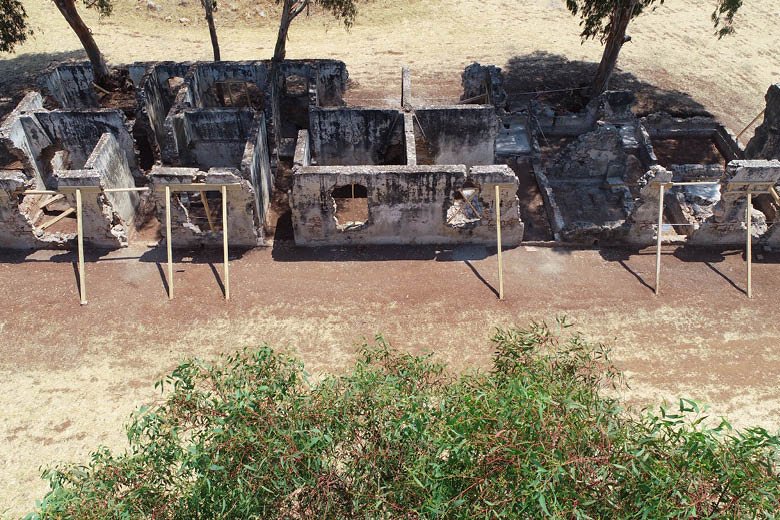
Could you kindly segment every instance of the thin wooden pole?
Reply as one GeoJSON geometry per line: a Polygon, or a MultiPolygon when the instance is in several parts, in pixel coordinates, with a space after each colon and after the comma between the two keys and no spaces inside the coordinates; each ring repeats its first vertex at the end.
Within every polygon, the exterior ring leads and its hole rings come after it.
{"type": "Polygon", "coordinates": [[[211,232],[215,232],[215,228],[212,216],[211,211],[206,192],[200,190],[200,196],[206,215],[209,227],[211,232]]]}
{"type": "Polygon", "coordinates": [[[501,229],[501,220],[500,197],[500,187],[496,184],[495,189],[496,224],[497,226],[497,250],[498,256],[499,278],[499,300],[504,300],[503,275],[502,246],[501,229]]]}
{"type": "Polygon", "coordinates": [[[230,300],[230,287],[229,268],[228,245],[229,236],[228,227],[228,217],[227,194],[227,188],[223,185],[221,189],[222,197],[223,240],[224,270],[225,299],[230,300]]]}
{"type": "Polygon", "coordinates": [[[173,271],[172,246],[171,219],[171,212],[170,205],[171,193],[170,186],[166,185],[165,190],[166,201],[165,205],[166,217],[166,233],[167,251],[168,273],[168,292],[169,300],[172,300],[174,296],[173,271]]]}
{"type": "Polygon", "coordinates": [[[80,189],[76,189],[76,199],[77,233],[79,282],[80,288],[80,305],[87,305],[84,255],[83,230],[83,213],[82,194],[80,189]]]}
{"type": "Polygon", "coordinates": [[[752,221],[752,194],[749,190],[747,193],[746,220],[747,227],[746,236],[746,248],[747,270],[747,292],[748,298],[752,298],[752,221]]]}
{"type": "Polygon", "coordinates": [[[657,233],[656,256],[656,271],[655,290],[655,294],[659,295],[660,285],[661,259],[662,233],[664,201],[664,184],[659,184],[659,197],[658,216],[657,233]]]}

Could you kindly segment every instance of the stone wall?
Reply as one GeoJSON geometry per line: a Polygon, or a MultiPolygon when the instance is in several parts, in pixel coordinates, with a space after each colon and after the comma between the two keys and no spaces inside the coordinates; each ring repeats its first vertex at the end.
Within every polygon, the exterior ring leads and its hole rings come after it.
{"type": "Polygon", "coordinates": [[[310,111],[310,128],[315,161],[320,165],[342,165],[346,166],[359,165],[405,164],[404,145],[404,118],[402,113],[396,110],[387,109],[318,108],[313,106],[310,111]]]}
{"type": "Polygon", "coordinates": [[[754,136],[748,144],[746,150],[747,157],[754,159],[780,159],[780,82],[771,86],[766,95],[766,106],[763,123],[756,130],[754,136]]]}
{"type": "Polygon", "coordinates": [[[52,97],[63,109],[76,110],[99,107],[98,102],[93,85],[94,77],[89,61],[80,63],[63,63],[49,70],[40,77],[39,83],[46,94],[52,97]]]}
{"type": "Polygon", "coordinates": [[[17,249],[30,249],[43,246],[43,244],[34,233],[33,225],[25,210],[20,206],[22,198],[21,192],[31,187],[30,182],[21,172],[17,171],[0,170],[0,248],[17,249]]]}
{"type": "Polygon", "coordinates": [[[263,113],[258,113],[255,118],[252,133],[247,141],[241,165],[242,178],[249,180],[255,192],[255,205],[257,220],[257,227],[262,228],[267,222],[271,194],[273,190],[273,173],[271,168],[266,131],[265,117],[263,113]]]}
{"type": "Polygon", "coordinates": [[[138,197],[137,193],[102,193],[103,189],[134,187],[132,174],[123,151],[112,134],[107,133],[102,136],[97,145],[82,169],[56,170],[54,174],[59,190],[64,192],[71,206],[76,207],[75,188],[84,188],[82,193],[84,242],[94,247],[110,249],[127,245],[130,227],[135,219],[138,197]]]}
{"type": "MultiPolygon", "coordinates": [[[[206,184],[223,183],[240,185],[228,188],[228,226],[230,247],[251,248],[263,245],[262,229],[256,227],[257,218],[254,214],[255,208],[255,194],[250,182],[241,178],[239,170],[223,169],[212,169],[207,172],[201,171],[196,168],[180,168],[155,166],[150,173],[150,181],[153,187],[153,195],[163,236],[160,246],[164,245],[167,239],[165,222],[165,185],[200,183],[206,184]]],[[[223,244],[221,202],[221,195],[214,197],[220,201],[211,208],[215,230],[211,230],[203,219],[196,221],[187,209],[180,194],[172,194],[171,213],[172,248],[180,249],[209,248],[221,248],[223,244]]],[[[193,196],[196,203],[200,199],[197,191],[185,192],[187,197],[193,196]]]]}
{"type": "Polygon", "coordinates": [[[416,123],[415,131],[417,139],[417,160],[419,164],[464,164],[468,166],[493,164],[495,160],[495,143],[498,130],[498,122],[494,106],[474,105],[457,105],[459,106],[418,108],[414,112],[416,123]]]}
{"type": "Polygon", "coordinates": [[[203,170],[215,167],[237,168],[241,164],[248,139],[252,131],[254,115],[252,109],[240,108],[211,108],[186,110],[175,116],[173,125],[179,165],[197,167],[203,170]]]}
{"type": "Polygon", "coordinates": [[[137,171],[137,165],[133,139],[126,126],[127,122],[123,113],[117,110],[103,109],[97,109],[88,111],[57,110],[53,111],[38,111],[33,114],[52,142],[59,143],[63,149],[68,152],[72,170],[82,168],[103,134],[110,133],[115,137],[119,146],[125,155],[132,171],[137,171]]]}
{"type": "Polygon", "coordinates": [[[310,246],[325,245],[391,244],[496,244],[494,185],[502,185],[502,241],[505,246],[518,245],[522,239],[524,224],[520,221],[516,197],[517,178],[507,166],[474,167],[470,171],[463,165],[453,166],[421,166],[299,167],[294,171],[291,203],[296,245],[310,246]],[[367,208],[367,221],[361,222],[340,223],[337,219],[337,203],[333,197],[334,189],[350,187],[354,184],[359,192],[364,189],[367,208]],[[464,202],[463,189],[473,190],[465,196],[470,198],[468,205],[464,202]]]}

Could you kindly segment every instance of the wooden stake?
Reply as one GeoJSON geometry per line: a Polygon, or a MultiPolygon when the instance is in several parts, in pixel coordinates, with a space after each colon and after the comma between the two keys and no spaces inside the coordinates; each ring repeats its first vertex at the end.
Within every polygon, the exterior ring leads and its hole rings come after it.
{"type": "Polygon", "coordinates": [[[84,257],[83,228],[83,210],[81,189],[76,189],[76,197],[77,233],[78,255],[79,267],[78,265],[80,290],[80,305],[87,305],[86,288],[84,257]]]}
{"type": "Polygon", "coordinates": [[[64,211],[50,220],[45,223],[41,225],[39,229],[44,230],[63,219],[73,214],[76,210],[73,208],[69,208],[64,211]]]}
{"type": "Polygon", "coordinates": [[[200,191],[200,196],[206,215],[209,227],[211,232],[215,232],[215,228],[210,208],[206,194],[204,191],[200,191]]]}
{"type": "Polygon", "coordinates": [[[228,218],[227,195],[227,188],[223,184],[222,189],[222,214],[223,224],[222,228],[223,236],[224,273],[225,299],[229,301],[230,297],[229,261],[228,252],[228,218]]]}
{"type": "Polygon", "coordinates": [[[746,222],[747,226],[746,239],[747,278],[747,297],[752,299],[752,228],[752,194],[749,190],[747,193],[746,222]]]}
{"type": "Polygon", "coordinates": [[[660,287],[661,257],[662,233],[664,201],[664,184],[659,184],[659,199],[658,220],[657,235],[656,258],[656,270],[655,293],[658,296],[660,287]]]}
{"type": "Polygon", "coordinates": [[[500,188],[497,184],[495,187],[495,208],[496,214],[497,236],[497,250],[498,256],[499,278],[499,300],[504,300],[503,277],[502,246],[501,229],[501,220],[500,197],[500,188]]]}
{"type": "Polygon", "coordinates": [[[174,296],[173,273],[172,246],[171,221],[171,212],[170,205],[171,193],[170,186],[166,185],[165,188],[166,203],[165,201],[166,223],[167,260],[168,264],[168,292],[169,300],[172,300],[174,296]]]}

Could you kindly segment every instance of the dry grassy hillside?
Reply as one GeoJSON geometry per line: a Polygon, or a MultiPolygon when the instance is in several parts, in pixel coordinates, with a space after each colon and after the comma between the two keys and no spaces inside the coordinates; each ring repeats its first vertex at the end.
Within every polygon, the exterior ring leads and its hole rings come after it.
{"type": "MultiPolygon", "coordinates": [[[[547,72],[567,67],[565,60],[598,61],[601,46],[596,42],[580,43],[578,23],[564,8],[562,0],[527,0],[518,2],[435,0],[426,2],[378,0],[362,4],[356,25],[347,33],[335,20],[314,12],[293,27],[288,48],[289,57],[335,57],[346,61],[363,101],[397,97],[399,69],[403,64],[413,67],[417,92],[426,98],[450,97],[459,91],[459,74],[465,64],[475,60],[504,66],[516,77],[526,78],[529,69],[536,73],[541,60],[547,72]]],[[[738,20],[738,34],[720,41],[715,38],[709,19],[711,1],[675,0],[638,19],[630,29],[634,41],[625,47],[620,64],[633,86],[644,84],[644,88],[687,92],[704,107],[722,118],[732,129],[740,129],[761,109],[767,85],[780,79],[780,59],[774,49],[780,38],[780,11],[775,0],[748,1],[738,20]]],[[[114,16],[100,20],[91,11],[85,15],[108,58],[115,63],[139,60],[193,60],[210,58],[208,33],[196,0],[117,0],[114,16]]],[[[25,1],[37,37],[0,62],[0,82],[6,92],[29,73],[58,59],[82,56],[77,40],[49,0],[25,1]]],[[[279,8],[274,2],[221,1],[216,16],[224,59],[269,58],[273,48],[279,8]]],[[[566,69],[573,81],[584,81],[580,67],[566,69]]],[[[534,80],[544,87],[546,72],[534,80]]]]}

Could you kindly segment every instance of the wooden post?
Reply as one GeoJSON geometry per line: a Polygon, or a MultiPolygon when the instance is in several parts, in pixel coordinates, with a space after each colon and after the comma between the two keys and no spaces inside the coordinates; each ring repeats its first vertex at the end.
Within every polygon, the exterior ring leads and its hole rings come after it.
{"type": "Polygon", "coordinates": [[[221,188],[222,200],[222,214],[223,224],[222,228],[223,236],[224,273],[225,300],[229,300],[230,298],[229,260],[228,253],[228,238],[229,234],[228,229],[228,218],[227,195],[227,187],[223,185],[221,188]]]}
{"type": "Polygon", "coordinates": [[[211,232],[215,232],[215,228],[212,216],[211,211],[206,192],[200,190],[200,196],[206,215],[209,227],[211,232]]]}
{"type": "Polygon", "coordinates": [[[500,197],[500,186],[496,185],[495,188],[495,207],[497,231],[497,246],[499,274],[499,300],[504,300],[503,277],[502,246],[501,229],[501,220],[500,197]]]}
{"type": "Polygon", "coordinates": [[[747,193],[746,220],[747,229],[746,234],[746,249],[747,271],[747,297],[752,299],[752,223],[752,194],[750,190],[747,193]]]}
{"type": "Polygon", "coordinates": [[[662,182],[659,186],[659,204],[658,215],[657,234],[656,257],[656,271],[655,290],[655,294],[659,295],[660,283],[661,259],[662,233],[664,201],[664,185],[662,182]]]}
{"type": "Polygon", "coordinates": [[[170,203],[171,193],[170,186],[166,184],[165,189],[166,203],[165,201],[166,221],[166,233],[167,251],[168,273],[168,292],[169,300],[172,300],[174,295],[173,274],[172,244],[171,223],[171,214],[170,203]]]}
{"type": "Polygon", "coordinates": [[[87,305],[84,257],[83,226],[83,213],[82,194],[80,189],[76,189],[76,198],[77,234],[78,256],[78,264],[80,292],[80,305],[87,305]]]}

